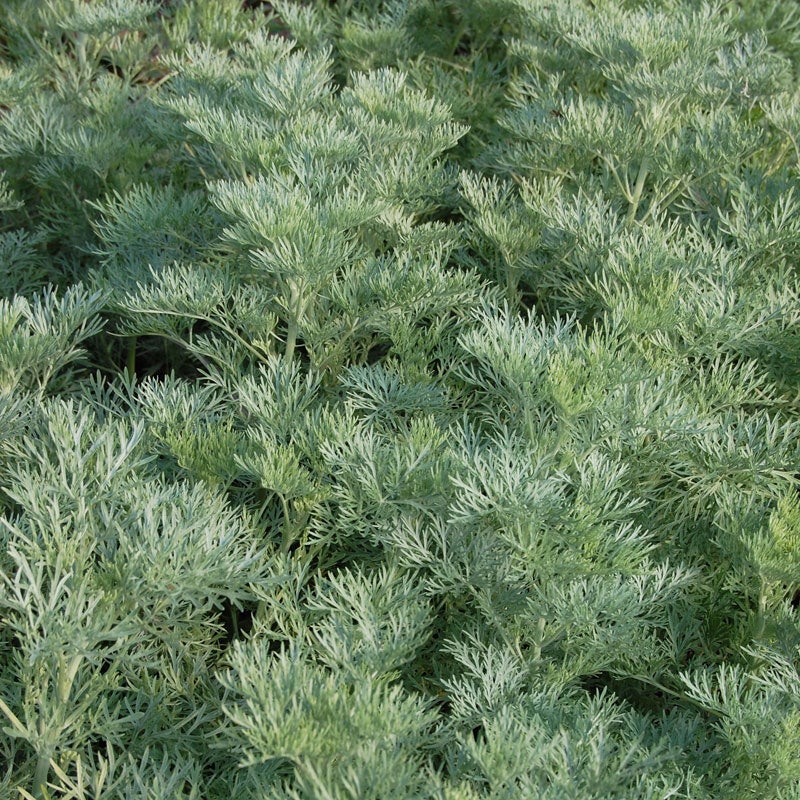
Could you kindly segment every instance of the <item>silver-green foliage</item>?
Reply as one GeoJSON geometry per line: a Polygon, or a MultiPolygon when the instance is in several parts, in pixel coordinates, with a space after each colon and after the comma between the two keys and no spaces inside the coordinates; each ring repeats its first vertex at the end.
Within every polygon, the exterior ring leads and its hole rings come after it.
{"type": "Polygon", "coordinates": [[[800,19],[791,3],[479,0],[407,0],[314,2],[7,0],[0,27],[0,796],[73,800],[125,798],[548,798],[794,798],[800,793],[800,320],[798,171],[800,19]]]}

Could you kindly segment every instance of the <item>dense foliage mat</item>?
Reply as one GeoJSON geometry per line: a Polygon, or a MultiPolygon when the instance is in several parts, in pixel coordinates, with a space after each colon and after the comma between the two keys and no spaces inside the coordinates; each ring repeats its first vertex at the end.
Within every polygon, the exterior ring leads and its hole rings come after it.
{"type": "Polygon", "coordinates": [[[645,3],[628,0],[425,0],[245,3],[240,0],[3,0],[0,14],[0,795],[4,798],[536,799],[800,798],[800,175],[800,10],[791,0],[645,3]]]}

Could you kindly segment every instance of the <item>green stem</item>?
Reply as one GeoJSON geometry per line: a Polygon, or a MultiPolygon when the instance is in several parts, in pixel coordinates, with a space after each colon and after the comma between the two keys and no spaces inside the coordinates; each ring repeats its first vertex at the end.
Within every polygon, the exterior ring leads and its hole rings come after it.
{"type": "Polygon", "coordinates": [[[546,618],[540,617],[537,622],[535,642],[533,653],[533,659],[538,662],[541,658],[542,650],[542,645],[544,641],[544,637],[546,625],[546,618]]]}
{"type": "Polygon", "coordinates": [[[758,640],[763,636],[766,625],[767,593],[767,582],[762,578],[758,601],[758,609],[756,621],[756,628],[754,634],[754,639],[758,640]]]}
{"type": "MultiPolygon", "coordinates": [[[[206,316],[173,311],[166,309],[153,309],[131,308],[135,314],[172,316],[183,319],[202,321],[221,330],[229,335],[244,348],[258,359],[264,359],[265,352],[255,347],[249,343],[231,327],[217,319],[206,316]]],[[[170,339],[184,346],[187,344],[182,340],[171,337],[159,330],[152,330],[148,334],[170,339]]]]}
{"type": "Polygon", "coordinates": [[[283,556],[287,554],[291,545],[294,540],[294,527],[291,523],[290,518],[289,503],[283,494],[279,495],[284,517],[280,551],[283,556]]]}
{"type": "Polygon", "coordinates": [[[462,21],[455,33],[449,52],[449,59],[452,60],[455,56],[456,51],[463,36],[467,29],[466,23],[462,21]]]}
{"type": "Polygon", "coordinates": [[[765,172],[765,176],[769,176],[775,173],[779,169],[784,166],[784,160],[789,151],[794,147],[797,158],[800,160],[800,150],[789,135],[788,140],[784,142],[775,158],[771,160],[771,167],[765,172]]]}
{"type": "Polygon", "coordinates": [[[631,190],[627,183],[623,183],[619,173],[610,158],[601,154],[600,157],[606,165],[615,182],[626,200],[630,203],[632,200],[631,190]]]}
{"type": "Polygon", "coordinates": [[[651,203],[647,211],[641,221],[644,222],[654,215],[660,208],[666,208],[675,200],[687,189],[688,183],[684,177],[672,181],[668,190],[664,193],[659,201],[651,203]]]}
{"type": "Polygon", "coordinates": [[[43,798],[50,767],[50,760],[54,750],[53,744],[52,721],[50,727],[45,723],[46,713],[44,697],[47,693],[46,688],[39,705],[38,738],[36,751],[37,757],[33,781],[33,797],[38,798],[43,798]]]}
{"type": "Polygon", "coordinates": [[[46,787],[50,766],[50,761],[51,755],[49,751],[39,751],[34,775],[33,788],[33,795],[37,798],[43,798],[46,787]]]}
{"type": "Polygon", "coordinates": [[[641,163],[636,182],[630,202],[629,209],[626,218],[626,222],[630,223],[634,220],[642,195],[644,187],[649,171],[649,164],[647,158],[643,158],[641,163]]]}
{"type": "Polygon", "coordinates": [[[300,319],[304,310],[300,287],[292,281],[291,285],[289,303],[289,317],[287,323],[287,336],[284,357],[287,362],[292,360],[296,344],[300,319]]]}
{"type": "Polygon", "coordinates": [[[290,318],[288,322],[286,343],[284,355],[284,360],[288,362],[292,360],[295,349],[298,329],[297,320],[294,318],[290,318]]]}
{"type": "Polygon", "coordinates": [[[82,80],[88,63],[87,54],[88,34],[84,32],[79,32],[76,37],[75,52],[81,78],[82,80]]]}
{"type": "Polygon", "coordinates": [[[622,677],[649,685],[683,702],[689,703],[703,710],[704,712],[718,716],[722,716],[721,712],[708,707],[701,702],[679,691],[673,689],[646,675],[620,673],[618,677],[622,677]]]}
{"type": "Polygon", "coordinates": [[[43,798],[50,769],[50,762],[54,752],[57,738],[65,727],[66,711],[74,682],[83,660],[83,655],[74,655],[68,660],[60,658],[56,672],[55,689],[55,700],[57,704],[57,713],[54,718],[50,717],[49,722],[45,724],[45,710],[42,703],[39,725],[40,735],[44,742],[38,751],[33,784],[34,797],[43,798]]]}
{"type": "Polygon", "coordinates": [[[516,311],[519,306],[519,293],[518,286],[519,284],[520,270],[511,265],[511,261],[510,257],[503,253],[503,259],[506,265],[505,274],[505,288],[506,298],[510,308],[516,311]]]}

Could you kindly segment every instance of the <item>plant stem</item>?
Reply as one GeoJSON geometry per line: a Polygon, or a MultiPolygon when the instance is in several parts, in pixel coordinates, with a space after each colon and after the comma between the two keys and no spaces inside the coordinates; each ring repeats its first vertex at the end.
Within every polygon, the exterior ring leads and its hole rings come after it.
{"type": "Polygon", "coordinates": [[[288,362],[292,360],[296,344],[297,334],[298,328],[296,319],[292,318],[288,320],[286,345],[284,355],[284,360],[288,362]]]}
{"type": "Polygon", "coordinates": [[[296,345],[299,323],[300,318],[303,312],[303,305],[300,288],[293,280],[290,284],[289,315],[287,323],[287,336],[284,357],[287,362],[292,360],[296,345]]]}
{"type": "Polygon", "coordinates": [[[762,577],[758,600],[758,608],[756,620],[756,628],[754,634],[754,639],[758,640],[763,636],[766,625],[767,591],[767,582],[762,577]]]}
{"type": "Polygon", "coordinates": [[[462,20],[455,34],[449,52],[449,59],[452,60],[455,56],[459,44],[467,28],[466,23],[462,20]]]}
{"type": "Polygon", "coordinates": [[[646,157],[641,162],[626,218],[626,222],[630,223],[634,220],[641,198],[646,180],[649,173],[649,163],[646,157]]]}
{"type": "Polygon", "coordinates": [[[511,266],[508,258],[505,258],[506,264],[506,298],[511,309],[515,311],[519,308],[519,293],[518,289],[519,279],[519,270],[511,266]]]}
{"type": "Polygon", "coordinates": [[[630,188],[627,184],[627,180],[624,184],[619,173],[610,158],[601,154],[601,158],[606,165],[615,182],[626,200],[630,203],[632,202],[632,198],[630,188]]]}
{"type": "Polygon", "coordinates": [[[537,622],[535,643],[532,655],[534,660],[537,661],[541,660],[542,646],[544,641],[544,637],[546,625],[546,617],[540,617],[537,622]]]}
{"type": "Polygon", "coordinates": [[[280,551],[283,556],[287,554],[291,545],[294,540],[294,526],[291,524],[290,517],[289,505],[285,495],[279,495],[284,517],[280,551]]]}
{"type": "Polygon", "coordinates": [[[36,766],[33,783],[33,795],[37,798],[43,798],[50,767],[50,753],[47,749],[38,753],[36,766]]]}
{"type": "Polygon", "coordinates": [[[87,64],[87,54],[88,34],[84,32],[78,32],[76,38],[75,51],[81,77],[83,79],[87,64]]]}

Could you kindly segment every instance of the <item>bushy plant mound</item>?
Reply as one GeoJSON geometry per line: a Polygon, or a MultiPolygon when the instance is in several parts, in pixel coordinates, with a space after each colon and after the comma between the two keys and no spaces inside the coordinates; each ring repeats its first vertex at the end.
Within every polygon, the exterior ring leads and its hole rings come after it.
{"type": "Polygon", "coordinates": [[[0,649],[0,796],[11,798],[201,798],[626,800],[800,797],[800,175],[800,13],[793,1],[433,0],[243,3],[239,0],[4,0],[0,14],[0,649]]]}

